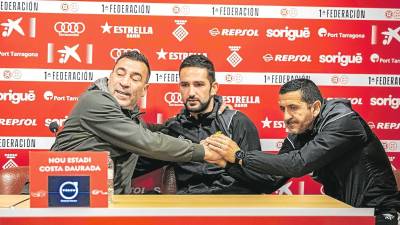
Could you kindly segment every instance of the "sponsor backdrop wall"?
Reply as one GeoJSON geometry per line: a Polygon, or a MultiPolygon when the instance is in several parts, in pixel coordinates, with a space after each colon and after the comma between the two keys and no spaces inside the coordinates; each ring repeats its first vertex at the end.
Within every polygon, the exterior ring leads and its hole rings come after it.
{"type": "MultiPolygon", "coordinates": [[[[28,164],[28,151],[49,149],[55,136],[47,128],[52,121],[62,124],[80,95],[93,80],[108,75],[115,61],[123,52],[134,49],[141,51],[148,57],[152,68],[149,92],[140,104],[147,121],[161,123],[178,112],[183,105],[177,89],[178,75],[177,70],[182,60],[190,54],[205,54],[215,63],[220,91],[226,102],[247,114],[257,126],[264,151],[276,152],[286,135],[283,120],[277,104],[279,86],[292,79],[301,77],[310,78],[318,84],[326,98],[349,98],[354,107],[367,121],[384,145],[394,170],[400,166],[400,119],[399,115],[400,97],[400,2],[396,0],[386,1],[329,1],[236,1],[234,6],[228,1],[170,1],[134,2],[32,1],[10,0],[0,2],[0,169],[28,164]]],[[[277,192],[281,194],[301,194],[320,193],[324,190],[308,177],[293,179],[277,192]]]]}

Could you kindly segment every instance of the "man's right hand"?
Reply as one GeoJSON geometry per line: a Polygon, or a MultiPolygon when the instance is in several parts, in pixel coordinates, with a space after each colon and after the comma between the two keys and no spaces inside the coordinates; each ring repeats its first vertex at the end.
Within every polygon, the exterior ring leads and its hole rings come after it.
{"type": "Polygon", "coordinates": [[[235,162],[235,155],[236,151],[240,150],[239,146],[233,140],[226,136],[222,134],[215,134],[205,139],[205,141],[208,145],[206,146],[213,151],[217,152],[220,155],[227,161],[233,163],[235,162]]]}
{"type": "Polygon", "coordinates": [[[216,152],[212,150],[209,148],[207,143],[203,142],[199,143],[202,145],[203,145],[205,152],[204,160],[211,163],[218,161],[222,159],[222,156],[216,152]]]}

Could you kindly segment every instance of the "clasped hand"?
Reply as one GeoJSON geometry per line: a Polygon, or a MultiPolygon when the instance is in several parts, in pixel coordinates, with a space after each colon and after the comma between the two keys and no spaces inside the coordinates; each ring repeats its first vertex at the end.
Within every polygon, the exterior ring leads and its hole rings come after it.
{"type": "Polygon", "coordinates": [[[202,143],[199,144],[202,144],[207,152],[208,151],[209,156],[206,155],[205,159],[207,162],[215,164],[221,167],[225,167],[227,162],[235,163],[235,152],[239,150],[240,149],[237,144],[233,140],[226,136],[222,134],[215,134],[200,142],[202,143]]]}

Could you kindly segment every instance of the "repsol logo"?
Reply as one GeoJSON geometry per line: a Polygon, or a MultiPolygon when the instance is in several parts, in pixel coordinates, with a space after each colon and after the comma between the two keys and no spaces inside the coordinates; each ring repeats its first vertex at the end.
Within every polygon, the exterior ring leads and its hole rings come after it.
{"type": "Polygon", "coordinates": [[[267,62],[273,61],[278,62],[312,62],[311,57],[311,55],[304,55],[286,54],[277,54],[274,56],[271,54],[267,54],[263,56],[264,61],[267,62]]]}
{"type": "Polygon", "coordinates": [[[224,29],[226,28],[219,30],[218,28],[214,28],[210,30],[209,31],[210,35],[213,36],[218,36],[216,35],[225,36],[237,36],[241,37],[245,36],[250,37],[258,37],[259,35],[258,29],[224,29]]]}
{"type": "MultiPolygon", "coordinates": [[[[394,122],[379,122],[375,124],[374,122],[368,122],[369,127],[372,129],[389,130],[398,130],[400,127],[400,123],[394,122]]],[[[386,150],[386,147],[385,148],[386,150]]]]}
{"type": "Polygon", "coordinates": [[[37,126],[37,124],[36,119],[26,118],[22,118],[18,119],[14,118],[0,118],[0,125],[5,126],[37,126]]]}
{"type": "Polygon", "coordinates": [[[400,123],[390,122],[379,122],[378,124],[377,122],[376,129],[393,130],[398,130],[400,127],[400,123]]]}
{"type": "Polygon", "coordinates": [[[349,100],[352,105],[363,105],[362,98],[348,98],[332,97],[328,97],[327,100],[338,99],[345,99],[349,100]]]}

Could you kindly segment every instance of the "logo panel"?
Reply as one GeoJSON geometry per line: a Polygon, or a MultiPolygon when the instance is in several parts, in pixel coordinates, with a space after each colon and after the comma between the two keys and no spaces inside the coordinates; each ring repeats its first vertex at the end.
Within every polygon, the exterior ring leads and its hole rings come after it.
{"type": "Polygon", "coordinates": [[[168,92],[164,95],[164,99],[168,106],[181,106],[183,105],[182,98],[181,94],[177,92],[168,92]]]}
{"type": "MultiPolygon", "coordinates": [[[[1,36],[4,38],[8,38],[16,35],[25,36],[25,33],[21,26],[21,23],[24,17],[20,17],[16,19],[7,19],[7,22],[4,22],[0,23],[0,27],[1,25],[3,27],[3,31],[1,32],[1,36]]],[[[36,36],[36,18],[30,18],[29,21],[29,32],[28,36],[31,38],[35,38],[36,36]]]]}
{"type": "Polygon", "coordinates": [[[305,27],[301,30],[293,29],[289,29],[288,25],[287,27],[286,25],[285,29],[267,29],[266,32],[266,37],[271,38],[285,38],[290,41],[294,41],[298,38],[302,38],[306,39],[310,38],[311,33],[308,27],[305,27]]]}
{"type": "Polygon", "coordinates": [[[60,36],[64,36],[69,37],[67,36],[77,37],[81,34],[86,30],[85,24],[82,22],[62,22],[60,21],[54,24],[54,31],[60,36]]]}
{"type": "MultiPolygon", "coordinates": [[[[62,64],[66,64],[70,62],[71,61],[82,63],[82,61],[86,62],[86,64],[92,64],[93,62],[93,44],[86,44],[84,52],[86,53],[86,57],[82,60],[80,55],[78,54],[78,50],[80,46],[80,44],[76,44],[72,46],[65,45],[64,44],[62,49],[58,49],[57,52],[59,54],[58,63],[62,64]]],[[[55,47],[54,43],[48,43],[47,53],[47,63],[54,63],[54,55],[55,47]]]]}
{"type": "Polygon", "coordinates": [[[232,67],[235,67],[240,64],[240,62],[244,59],[239,55],[238,51],[240,50],[241,46],[229,46],[229,48],[232,52],[226,59],[232,67]]]}
{"type": "Polygon", "coordinates": [[[179,25],[172,33],[175,38],[180,42],[182,42],[189,34],[189,32],[182,26],[185,25],[187,21],[185,20],[175,20],[175,22],[178,26],[179,25]]]}
{"type": "Polygon", "coordinates": [[[49,191],[48,205],[52,207],[86,207],[90,206],[90,176],[48,176],[48,193],[49,191]]]}

